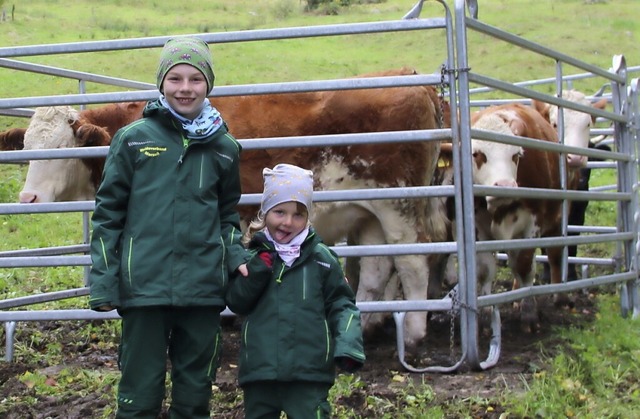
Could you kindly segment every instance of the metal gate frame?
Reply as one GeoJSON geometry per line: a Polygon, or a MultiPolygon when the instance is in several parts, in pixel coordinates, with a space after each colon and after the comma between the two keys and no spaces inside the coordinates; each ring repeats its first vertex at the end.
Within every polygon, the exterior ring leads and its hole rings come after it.
{"type": "MultiPolygon", "coordinates": [[[[625,57],[613,57],[613,71],[604,70],[477,21],[478,5],[476,0],[455,0],[453,15],[445,0],[434,0],[443,6],[444,18],[419,18],[425,0],[420,0],[401,20],[292,28],[196,34],[211,44],[232,42],[401,31],[445,30],[447,57],[444,68],[452,116],[452,128],[439,130],[242,140],[243,149],[351,144],[360,141],[374,142],[433,141],[452,140],[454,149],[455,186],[329,191],[314,192],[314,201],[354,200],[396,198],[427,198],[441,196],[456,196],[457,237],[455,242],[400,245],[337,246],[333,248],[340,256],[368,256],[443,253],[456,253],[459,261],[457,298],[450,297],[441,300],[357,302],[362,312],[392,312],[397,326],[398,357],[404,367],[411,372],[453,372],[465,364],[476,370],[489,369],[497,364],[501,351],[500,306],[524,297],[570,291],[609,284],[620,284],[622,314],[637,317],[640,312],[638,296],[638,258],[640,238],[637,189],[639,144],[638,79],[628,82],[625,57]],[[565,200],[584,197],[585,192],[537,190],[506,191],[472,185],[471,137],[518,144],[564,152],[571,148],[561,145],[541,145],[520,138],[488,134],[471,128],[469,118],[473,101],[470,96],[470,83],[582,111],[614,122],[615,153],[571,149],[588,156],[614,159],[619,174],[617,192],[589,192],[589,200],[617,200],[620,215],[616,229],[595,236],[565,237],[550,239],[476,242],[472,207],[474,195],[547,197],[551,194],[565,200]],[[509,248],[523,248],[551,244],[580,244],[620,240],[620,254],[610,260],[617,263],[615,274],[555,285],[538,285],[529,288],[478,297],[476,289],[475,253],[481,251],[499,251],[509,248]],[[469,66],[467,33],[470,29],[516,45],[555,60],[557,68],[556,83],[557,96],[545,95],[517,84],[511,84],[472,72],[469,66]],[[407,311],[432,311],[455,312],[460,316],[461,356],[452,365],[417,368],[405,361],[403,318],[407,311]],[[611,81],[613,112],[595,110],[560,99],[563,83],[572,76],[563,75],[563,62],[611,81]],[[492,336],[486,359],[481,360],[478,337],[478,308],[492,307],[492,336]]],[[[118,40],[0,48],[0,66],[76,79],[80,80],[80,94],[0,99],[0,113],[29,117],[33,106],[78,105],[152,99],[157,96],[155,85],[22,62],[9,57],[162,47],[169,36],[118,40]],[[84,93],[84,81],[110,84],[140,91],[90,94],[84,93]]],[[[88,245],[88,213],[93,210],[93,201],[41,204],[0,204],[0,214],[10,214],[82,211],[85,218],[85,244],[61,248],[33,249],[0,253],[0,268],[66,266],[89,266],[88,245]],[[76,253],[85,253],[81,256],[65,256],[76,253]]],[[[440,84],[442,75],[436,73],[408,76],[222,86],[215,88],[214,96],[224,96],[339,89],[349,89],[440,84]]],[[[6,359],[11,362],[13,354],[13,336],[18,321],[118,319],[117,313],[99,313],[86,309],[75,310],[0,311],[0,321],[5,322],[6,338],[6,359]]],[[[90,149],[78,149],[0,152],[0,163],[26,160],[106,156],[107,146],[90,149]]],[[[88,295],[86,287],[1,301],[0,308],[5,310],[42,302],[88,295]]],[[[241,205],[259,203],[260,195],[255,194],[242,196],[241,205]]],[[[223,315],[234,315],[226,309],[223,315]]]]}

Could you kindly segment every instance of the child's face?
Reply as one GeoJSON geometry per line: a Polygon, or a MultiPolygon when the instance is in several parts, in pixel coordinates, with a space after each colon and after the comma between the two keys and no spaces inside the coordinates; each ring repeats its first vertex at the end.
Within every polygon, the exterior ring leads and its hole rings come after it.
{"type": "Polygon", "coordinates": [[[308,212],[304,206],[294,201],[289,201],[275,206],[267,212],[265,219],[266,226],[271,236],[277,243],[284,244],[288,243],[302,231],[304,230],[307,224],[308,216],[308,212]]]}
{"type": "Polygon", "coordinates": [[[164,79],[163,84],[163,92],[170,106],[178,113],[186,118],[191,120],[197,117],[201,112],[203,102],[207,94],[207,83],[203,74],[196,68],[188,64],[178,64],[169,70],[164,79]]]}

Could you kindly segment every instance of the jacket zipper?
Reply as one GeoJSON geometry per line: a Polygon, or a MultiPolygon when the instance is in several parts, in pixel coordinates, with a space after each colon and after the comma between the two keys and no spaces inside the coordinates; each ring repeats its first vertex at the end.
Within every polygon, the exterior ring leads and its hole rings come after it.
{"type": "Polygon", "coordinates": [[[129,246],[127,258],[127,267],[129,283],[129,286],[132,287],[132,281],[133,283],[132,276],[132,272],[131,268],[133,245],[133,238],[132,236],[129,240],[129,246]]]}
{"type": "Polygon", "coordinates": [[[187,139],[181,134],[183,144],[183,148],[181,154],[179,158],[178,163],[180,166],[183,162],[183,158],[185,155],[189,144],[189,140],[187,139]]]}
{"type": "Polygon", "coordinates": [[[277,276],[276,281],[279,285],[282,281],[282,276],[286,266],[287,265],[283,262],[281,265],[281,268],[277,276]]]}

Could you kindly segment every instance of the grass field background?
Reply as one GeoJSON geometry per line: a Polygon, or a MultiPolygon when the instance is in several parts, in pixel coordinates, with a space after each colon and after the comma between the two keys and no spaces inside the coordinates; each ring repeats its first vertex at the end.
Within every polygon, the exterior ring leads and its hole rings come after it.
{"type": "MultiPolygon", "coordinates": [[[[390,0],[379,3],[370,2],[340,9],[337,15],[304,13],[299,0],[221,1],[183,0],[179,2],[105,0],[101,1],[28,0],[19,2],[0,1],[8,19],[0,22],[0,48],[5,47],[218,32],[400,19],[416,2],[407,0],[390,0]]],[[[445,58],[444,34],[440,31],[361,35],[212,45],[217,85],[227,85],[337,78],[402,66],[411,66],[424,73],[435,72],[445,58]]],[[[638,374],[638,327],[619,319],[615,300],[606,299],[601,303],[602,317],[582,335],[574,330],[567,334],[574,359],[561,359],[534,383],[527,398],[510,410],[526,417],[628,417],[639,410],[640,391],[634,379],[638,374]],[[621,393],[625,398],[625,405],[618,403],[621,393]]],[[[628,66],[640,66],[640,3],[636,0],[539,0],[479,0],[479,17],[481,21],[605,69],[611,67],[613,55],[624,54],[628,66]]],[[[554,77],[556,63],[487,37],[469,32],[469,63],[472,71],[503,80],[515,82],[554,77]]],[[[28,215],[0,215],[0,251],[75,244],[82,240],[82,220],[78,214],[32,214],[28,215]]],[[[25,57],[25,61],[153,83],[159,48],[143,50],[25,57]]],[[[0,300],[83,286],[83,269],[79,267],[21,268],[0,270],[0,300]]],[[[70,94],[79,92],[77,81],[0,68],[0,98],[70,94]]],[[[25,167],[0,164],[0,203],[16,202],[26,171],[25,167]]],[[[615,205],[604,202],[590,204],[587,224],[614,225],[616,215],[615,205]]],[[[575,82],[574,87],[591,94],[602,86],[603,80],[595,78],[575,82]]],[[[615,173],[601,169],[592,175],[592,185],[605,185],[614,182],[615,173]]],[[[83,298],[55,303],[42,304],[34,308],[87,307],[83,298]]],[[[426,1],[422,17],[441,17],[444,7],[435,1],[426,1]]],[[[0,117],[0,130],[27,125],[24,118],[0,117]]],[[[108,86],[88,84],[87,93],[119,90],[108,86]]],[[[40,356],[27,346],[20,348],[19,357],[40,356]]],[[[596,256],[610,254],[611,249],[588,248],[596,256]]],[[[508,405],[516,400],[508,393],[498,403],[508,405]]],[[[583,72],[565,65],[565,75],[583,72]]],[[[551,86],[540,86],[535,88],[550,92],[551,86]]]]}

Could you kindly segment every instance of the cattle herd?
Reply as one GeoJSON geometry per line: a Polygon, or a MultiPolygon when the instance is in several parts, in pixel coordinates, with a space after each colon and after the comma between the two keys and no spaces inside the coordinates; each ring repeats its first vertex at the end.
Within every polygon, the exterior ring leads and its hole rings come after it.
{"type": "MultiPolygon", "coordinates": [[[[432,85],[354,90],[223,97],[211,98],[212,104],[221,112],[232,134],[239,139],[435,129],[450,126],[449,106],[432,85]]],[[[454,167],[449,163],[450,143],[426,140],[413,142],[282,148],[248,149],[242,152],[241,169],[243,193],[261,193],[262,169],[284,162],[311,169],[314,173],[316,190],[340,190],[452,184],[454,167]]],[[[453,240],[455,224],[450,197],[317,202],[314,209],[314,225],[325,242],[333,244],[346,240],[351,244],[407,244],[453,240]]],[[[0,150],[28,150],[109,145],[112,137],[119,128],[142,117],[143,102],[116,103],[79,111],[69,107],[49,107],[37,108],[26,129],[18,128],[0,133],[0,150]]],[[[473,181],[476,185],[559,189],[561,169],[567,167],[568,188],[576,190],[587,159],[580,155],[567,155],[566,165],[562,165],[557,153],[472,138],[473,181]]],[[[349,261],[346,272],[355,285],[358,302],[402,297],[411,300],[438,298],[447,257],[440,255],[402,255],[390,257],[365,257],[349,261]]],[[[562,202],[557,200],[494,197],[476,198],[477,239],[499,239],[503,240],[558,236],[562,234],[562,202]]],[[[20,203],[34,203],[93,199],[102,174],[104,158],[35,160],[30,162],[25,184],[19,196],[20,203]]],[[[558,143],[557,107],[535,101],[532,106],[513,104],[488,107],[472,115],[472,128],[558,143]]],[[[587,148],[590,144],[589,129],[593,121],[592,115],[564,109],[564,143],[587,148]]],[[[514,277],[514,287],[532,286],[535,272],[535,249],[508,250],[508,263],[514,277]]],[[[427,313],[409,312],[405,321],[405,346],[410,350],[416,347],[427,334],[427,313]]],[[[477,256],[482,295],[491,292],[491,282],[495,273],[495,258],[491,253],[477,256]]],[[[561,283],[562,248],[545,248],[549,263],[549,276],[552,283],[561,283]]],[[[522,301],[520,308],[522,324],[528,326],[537,323],[535,301],[522,301]]],[[[603,109],[607,101],[591,104],[583,95],[571,90],[564,98],[603,109]]],[[[368,314],[362,317],[366,332],[371,332],[380,324],[381,316],[368,314]]],[[[417,73],[412,69],[403,68],[364,76],[412,75],[417,73]]],[[[256,207],[240,206],[242,219],[248,221],[255,213],[256,207]]]]}

